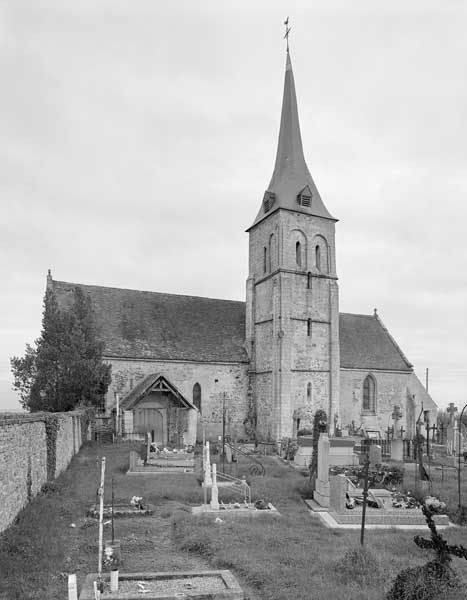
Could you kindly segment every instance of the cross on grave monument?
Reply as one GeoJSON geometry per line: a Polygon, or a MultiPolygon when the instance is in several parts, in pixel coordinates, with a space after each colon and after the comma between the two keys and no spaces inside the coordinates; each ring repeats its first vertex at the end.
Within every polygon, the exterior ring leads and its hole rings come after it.
{"type": "Polygon", "coordinates": [[[455,439],[455,414],[458,410],[456,406],[451,402],[446,410],[450,417],[450,421],[447,428],[447,453],[450,457],[454,453],[455,449],[454,445],[455,439]]]}
{"type": "Polygon", "coordinates": [[[146,437],[146,463],[148,463],[150,458],[150,451],[152,438],[151,437],[151,433],[149,432],[147,432],[146,437]]]}
{"type": "Polygon", "coordinates": [[[453,426],[454,426],[454,421],[455,417],[454,416],[458,409],[457,408],[454,404],[455,403],[451,402],[446,410],[447,413],[448,411],[450,418],[450,425],[453,426]]]}
{"type": "Polygon", "coordinates": [[[402,413],[401,409],[399,405],[394,405],[393,413],[391,415],[394,422],[393,426],[396,438],[391,441],[391,458],[394,460],[403,461],[403,447],[402,434],[403,430],[402,425],[400,429],[401,433],[400,437],[397,436],[398,426],[399,422],[402,417],[402,413]]]}
{"type": "Polygon", "coordinates": [[[394,422],[394,432],[396,432],[398,428],[398,424],[400,420],[402,417],[402,413],[401,409],[399,405],[394,405],[393,411],[391,416],[394,422]]]}

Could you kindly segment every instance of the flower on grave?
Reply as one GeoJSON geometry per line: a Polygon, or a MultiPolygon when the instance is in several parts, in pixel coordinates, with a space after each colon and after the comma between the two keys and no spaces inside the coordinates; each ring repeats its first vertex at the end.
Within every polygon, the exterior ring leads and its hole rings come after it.
{"type": "Polygon", "coordinates": [[[118,569],[119,564],[118,557],[115,553],[113,546],[105,546],[104,550],[103,561],[103,568],[107,570],[113,570],[118,569]]]}
{"type": "Polygon", "coordinates": [[[443,513],[446,509],[446,504],[437,498],[433,496],[428,496],[425,501],[425,505],[434,513],[438,514],[443,513]]]}
{"type": "Polygon", "coordinates": [[[141,509],[145,508],[144,507],[142,500],[143,502],[143,497],[133,496],[130,501],[130,504],[136,508],[141,509]]]}

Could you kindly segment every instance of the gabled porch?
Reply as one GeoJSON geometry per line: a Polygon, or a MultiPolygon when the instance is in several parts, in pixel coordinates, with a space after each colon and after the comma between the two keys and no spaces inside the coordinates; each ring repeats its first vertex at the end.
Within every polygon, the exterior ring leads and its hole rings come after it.
{"type": "Polygon", "coordinates": [[[198,410],[165,376],[159,373],[155,373],[147,376],[121,400],[121,405],[124,435],[130,433],[145,436],[149,431],[152,441],[159,447],[173,447],[180,448],[187,444],[194,444],[196,439],[196,426],[198,410]]]}

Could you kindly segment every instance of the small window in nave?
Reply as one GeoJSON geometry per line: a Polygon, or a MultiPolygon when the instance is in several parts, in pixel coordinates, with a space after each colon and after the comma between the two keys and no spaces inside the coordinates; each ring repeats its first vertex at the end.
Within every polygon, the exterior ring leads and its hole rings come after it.
{"type": "Polygon", "coordinates": [[[200,412],[201,414],[201,387],[199,383],[195,383],[193,387],[193,403],[195,406],[200,412]]]}

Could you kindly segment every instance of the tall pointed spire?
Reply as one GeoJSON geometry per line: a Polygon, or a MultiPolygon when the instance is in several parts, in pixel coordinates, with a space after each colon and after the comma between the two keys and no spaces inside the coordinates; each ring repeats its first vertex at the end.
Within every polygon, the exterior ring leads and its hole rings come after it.
{"type": "Polygon", "coordinates": [[[255,224],[279,208],[283,208],[318,216],[333,219],[324,205],[307,166],[304,156],[300,128],[294,79],[290,54],[287,49],[284,88],[279,136],[275,165],[273,174],[265,195],[265,200],[255,220],[255,224]],[[308,207],[298,202],[297,197],[307,188],[306,195],[311,195],[311,201],[308,207]],[[269,206],[269,210],[264,210],[269,206]]]}

